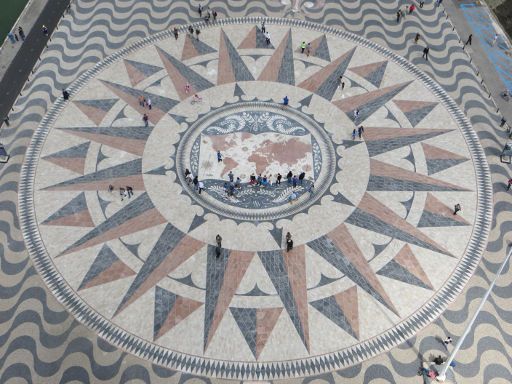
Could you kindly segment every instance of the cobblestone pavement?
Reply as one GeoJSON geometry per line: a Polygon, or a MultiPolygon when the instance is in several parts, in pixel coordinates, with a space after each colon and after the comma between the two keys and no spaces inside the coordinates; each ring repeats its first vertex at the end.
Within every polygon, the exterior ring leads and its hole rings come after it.
{"type": "MultiPolygon", "coordinates": [[[[446,259],[464,257],[464,236],[486,214],[470,195],[483,182],[478,198],[485,196],[487,186],[475,166],[478,162],[478,148],[467,137],[453,148],[442,137],[450,134],[450,144],[457,143],[457,132],[464,131],[444,99],[429,99],[419,83],[397,90],[398,83],[409,79],[390,58],[382,71],[380,60],[345,62],[350,86],[344,96],[327,79],[342,65],[348,47],[339,38],[328,43],[329,61],[318,47],[301,69],[297,67],[301,54],[293,50],[309,26],[295,23],[291,30],[281,25],[272,30],[272,53],[258,47],[256,22],[237,35],[227,24],[225,33],[202,34],[200,43],[181,34],[181,50],[173,53],[172,36],[157,49],[119,59],[99,77],[80,90],[72,88],[73,100],[55,122],[45,118],[42,126],[53,127],[44,145],[35,183],[24,184],[20,211],[23,216],[33,202],[41,236],[24,215],[22,220],[30,246],[42,240],[65,279],[84,301],[112,321],[101,328],[98,316],[81,311],[79,303],[70,310],[84,322],[99,324],[95,331],[83,326],[58,303],[37,273],[25,249],[16,210],[19,172],[31,135],[62,89],[99,61],[148,35],[197,19],[197,13],[184,1],[141,2],[77,1],[72,19],[63,19],[33,79],[15,108],[12,127],[1,132],[12,159],[2,170],[2,299],[3,360],[0,381],[57,382],[148,382],[223,381],[227,368],[207,362],[225,359],[223,352],[246,364],[264,354],[285,353],[269,334],[275,326],[276,340],[288,339],[291,346],[282,357],[298,361],[293,375],[331,382],[421,382],[416,373],[420,362],[432,354],[447,353],[440,340],[448,333],[457,339],[503,256],[508,226],[507,195],[504,186],[508,173],[497,157],[504,135],[497,127],[492,103],[482,97],[479,82],[449,25],[430,2],[397,25],[395,2],[297,2],[300,13],[292,12],[291,5],[272,1],[237,4],[211,1],[220,18],[246,16],[295,17],[357,33],[409,60],[438,82],[464,110],[478,134],[492,171],[495,210],[486,253],[463,291],[439,318],[424,328],[435,316],[415,319],[417,328],[401,328],[403,343],[383,354],[363,346],[346,369],[308,362],[304,353],[314,344],[320,354],[351,347],[321,343],[321,329],[352,335],[355,344],[372,335],[365,316],[388,315],[395,325],[426,302],[428,295],[419,303],[420,292],[430,286],[440,293],[444,278],[435,276],[436,268],[450,276],[446,259]],[[167,180],[180,166],[164,162],[175,139],[163,129],[183,130],[206,105],[192,106],[180,91],[186,80],[206,99],[219,103],[248,101],[247,95],[257,96],[268,112],[292,83],[298,85],[290,107],[310,114],[328,99],[345,114],[347,127],[366,124],[365,142],[354,146],[348,129],[330,139],[347,159],[363,159],[362,155],[349,153],[364,147],[368,157],[368,186],[361,196],[334,187],[321,203],[358,207],[352,223],[332,223],[337,232],[298,235],[296,249],[288,255],[279,252],[278,221],[267,228],[269,249],[235,249],[226,233],[226,247],[238,256],[233,264],[223,252],[220,264],[215,263],[210,230],[200,231],[214,215],[231,217],[212,203],[211,215],[190,207],[193,217],[168,215],[152,190],[152,180],[167,180]],[[114,128],[139,121],[142,110],[135,98],[143,92],[153,100],[149,130],[123,130],[121,141],[114,128]],[[177,356],[167,361],[143,340],[183,353],[203,355],[205,377],[195,376],[192,361],[177,356]],[[212,316],[205,316],[201,298],[190,286],[204,283],[190,272],[197,270],[200,248],[205,248],[206,292],[212,316]],[[183,346],[168,336],[180,326],[179,322],[212,334],[183,346]],[[182,248],[178,255],[198,261],[175,273],[158,241],[182,248]],[[106,189],[111,177],[120,179],[116,186],[132,185],[136,195],[128,201],[111,200],[106,189]],[[328,288],[344,276],[348,284],[332,292],[302,299],[300,295],[329,277],[328,288]],[[431,130],[388,143],[382,130],[399,126],[431,130]],[[444,214],[454,200],[464,199],[462,217],[444,214]],[[269,278],[259,286],[242,280],[246,270],[269,278]],[[214,56],[216,71],[183,52],[214,56]],[[352,240],[360,229],[377,235],[365,244],[352,240]],[[323,251],[326,241],[345,257],[344,268],[336,265],[339,256],[323,251]],[[451,255],[429,266],[421,248],[437,255],[451,255]],[[308,267],[301,250],[316,251],[315,268],[308,267]],[[407,207],[411,191],[420,195],[419,184],[423,185],[421,203],[407,207]],[[258,96],[260,81],[273,81],[276,88],[258,96]],[[266,289],[283,304],[260,304],[266,289]],[[215,340],[223,334],[236,336],[236,349],[226,352],[230,340],[215,340]],[[360,314],[347,304],[353,301],[351,287],[357,287],[360,314]],[[106,294],[101,285],[118,276],[118,287],[106,294]],[[127,353],[96,336],[99,332],[134,353],[127,353]],[[417,227],[435,227],[420,232],[403,218],[413,213],[417,227]],[[413,300],[389,294],[405,289],[414,294],[413,300]],[[261,57],[242,60],[240,44],[253,54],[261,57]],[[424,43],[431,47],[429,62],[420,57],[424,43]],[[459,230],[456,235],[435,234],[442,220],[445,231],[459,230]],[[378,115],[384,104],[394,106],[390,115],[378,115]],[[412,246],[383,248],[391,235],[395,244],[412,246]],[[112,335],[118,325],[133,336],[112,335]],[[180,103],[187,106],[177,114],[167,112],[180,103]],[[88,262],[73,264],[74,251],[88,262]],[[384,308],[372,314],[364,308],[376,308],[371,299],[384,308]],[[376,265],[378,248],[388,257],[376,265]],[[170,140],[166,151],[158,151],[161,140],[170,140]],[[127,236],[143,229],[146,239],[127,236]],[[256,296],[240,294],[253,288],[260,288],[256,296]],[[354,123],[353,109],[359,109],[361,122],[354,123]],[[416,166],[406,173],[411,152],[416,166]],[[412,41],[417,31],[423,36],[419,45],[412,41]],[[326,300],[337,295],[345,296],[334,304],[326,300]],[[379,193],[386,199],[388,208],[378,202],[379,193]],[[152,321],[136,321],[141,312],[152,321]],[[353,257],[356,248],[363,249],[360,259],[353,257]],[[141,311],[129,310],[139,299],[141,311]],[[115,318],[113,311],[133,314],[115,318]],[[431,119],[427,107],[439,110],[431,119]],[[369,227],[381,217],[379,228],[369,227]],[[285,270],[294,271],[283,276],[276,273],[285,270]],[[156,285],[166,274],[169,281],[156,285]],[[146,154],[143,145],[155,148],[146,154]],[[285,70],[293,62],[296,70],[285,70]],[[370,220],[355,220],[370,215],[370,220]]],[[[510,324],[506,301],[510,276],[504,275],[458,357],[455,370],[463,382],[510,382],[510,324]]],[[[271,374],[263,375],[264,365],[255,365],[252,375],[229,372],[229,377],[283,378],[278,365],[267,364],[271,374]]],[[[59,281],[49,268],[44,274],[53,292],[63,299],[71,291],[59,288],[59,281]]],[[[36,165],[37,153],[31,150],[26,162],[36,165]]],[[[322,30],[311,36],[322,46],[322,30]]],[[[291,119],[286,112],[275,111],[272,116],[291,119]]],[[[29,181],[34,177],[29,168],[24,168],[29,181]]],[[[303,158],[315,167],[306,150],[303,158]]],[[[456,292],[447,292],[447,304],[456,292]]],[[[300,125],[311,133],[313,125],[300,125]]],[[[187,149],[184,163],[191,164],[187,149]]],[[[198,124],[197,136],[205,133],[198,124]]],[[[329,132],[329,121],[321,121],[329,132]]],[[[337,31],[325,30],[327,37],[337,31]]],[[[330,156],[322,152],[322,162],[330,156]]],[[[42,258],[37,268],[44,270],[42,258]]]]}

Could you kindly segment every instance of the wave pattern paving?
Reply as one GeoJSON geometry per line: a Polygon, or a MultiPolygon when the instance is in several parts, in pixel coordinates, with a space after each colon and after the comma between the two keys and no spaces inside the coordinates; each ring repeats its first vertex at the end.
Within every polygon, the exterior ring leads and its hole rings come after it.
{"type": "MultiPolygon", "coordinates": [[[[48,109],[64,87],[97,62],[121,48],[146,36],[176,25],[198,20],[195,5],[183,0],[80,0],[73,4],[72,13],[62,19],[33,75],[16,104],[11,119],[12,125],[1,132],[1,139],[12,157],[0,171],[0,240],[1,264],[0,297],[3,303],[0,313],[0,382],[58,383],[77,382],[89,383],[162,382],[215,381],[161,368],[111,346],[72,318],[49,293],[32,265],[25,248],[17,217],[17,194],[19,173],[30,138],[48,109]]],[[[356,1],[318,0],[312,8],[302,7],[302,15],[308,20],[358,33],[402,55],[439,82],[466,112],[479,136],[488,157],[493,179],[495,208],[493,226],[484,258],[464,291],[441,317],[407,342],[391,351],[348,369],[305,379],[286,380],[307,383],[313,380],[331,383],[337,381],[351,383],[415,383],[419,378],[415,377],[420,360],[446,351],[440,340],[447,334],[460,335],[503,258],[512,225],[511,204],[504,186],[509,172],[499,161],[498,155],[507,135],[498,128],[500,118],[495,114],[492,102],[486,98],[468,57],[459,47],[458,38],[440,10],[429,3],[414,16],[408,16],[398,25],[395,20],[396,6],[395,0],[374,0],[356,1]],[[418,31],[430,47],[430,62],[425,62],[421,57],[422,46],[413,42],[414,36],[418,31]]],[[[462,383],[512,382],[512,314],[509,303],[512,278],[507,269],[458,355],[456,371],[462,383]]],[[[290,14],[291,6],[272,0],[214,1],[209,2],[221,17],[260,16],[284,16],[290,14]]]]}

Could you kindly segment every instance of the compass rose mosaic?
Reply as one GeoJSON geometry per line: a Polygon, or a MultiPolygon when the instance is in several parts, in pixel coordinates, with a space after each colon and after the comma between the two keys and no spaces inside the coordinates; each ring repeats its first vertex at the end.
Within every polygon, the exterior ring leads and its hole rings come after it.
{"type": "Polygon", "coordinates": [[[177,40],[168,31],[146,39],[111,56],[84,74],[70,88],[71,100],[58,100],[35,134],[24,165],[20,193],[20,214],[27,247],[47,285],[75,316],[117,346],[171,368],[215,377],[255,379],[301,376],[345,367],[393,347],[436,318],[463,287],[480,259],[489,229],[491,204],[487,163],[473,130],[453,101],[428,77],[402,58],[358,36],[294,20],[266,20],[272,38],[268,45],[256,19],[239,19],[203,26],[199,41],[182,30],[177,40]],[[286,252],[285,235],[290,232],[295,246],[286,252]],[[221,250],[216,249],[216,235],[223,237],[221,250]],[[303,54],[300,48],[302,41],[311,43],[303,54]],[[455,203],[463,209],[454,215],[455,203]]]}

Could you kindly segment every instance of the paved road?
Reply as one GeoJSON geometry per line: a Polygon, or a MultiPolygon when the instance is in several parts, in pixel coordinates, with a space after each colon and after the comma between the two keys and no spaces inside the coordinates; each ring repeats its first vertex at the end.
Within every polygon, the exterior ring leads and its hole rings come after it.
{"type": "Polygon", "coordinates": [[[35,27],[31,31],[26,38],[0,83],[0,89],[2,89],[2,96],[0,99],[0,116],[3,118],[9,114],[10,110],[19,94],[42,52],[48,42],[48,38],[42,33],[41,28],[43,24],[47,26],[51,34],[59,21],[63,13],[71,0],[51,0],[43,10],[35,23],[35,27]]]}
{"type": "MultiPolygon", "coordinates": [[[[128,44],[148,35],[197,18],[188,1],[176,0],[122,2],[110,0],[79,0],[72,20],[62,20],[49,50],[44,53],[42,63],[29,86],[30,97],[27,92],[16,104],[11,127],[3,130],[2,137],[11,155],[11,161],[0,169],[0,205],[1,283],[0,334],[2,338],[0,349],[0,383],[22,381],[38,383],[79,381],[108,383],[131,382],[185,382],[204,379],[161,368],[113,347],[101,339],[92,331],[77,323],[48,292],[27,256],[16,213],[19,172],[31,135],[59,91],[58,84],[69,84],[85,69],[128,44]]],[[[431,355],[448,353],[440,341],[448,332],[455,339],[460,335],[503,258],[506,245],[511,239],[512,222],[510,196],[504,189],[504,182],[509,175],[509,167],[499,163],[498,156],[507,134],[497,127],[500,117],[480,86],[480,82],[450,25],[431,2],[398,26],[394,20],[396,0],[314,2],[318,7],[309,8],[301,16],[313,21],[343,28],[363,35],[391,49],[414,63],[441,84],[467,113],[485,149],[492,172],[495,208],[493,227],[484,258],[464,291],[438,320],[394,350],[348,369],[315,377],[326,382],[363,383],[419,383],[422,379],[415,375],[421,360],[428,359],[431,355]],[[413,43],[415,32],[419,32],[430,47],[431,59],[428,63],[421,59],[421,49],[413,43]]],[[[512,352],[510,306],[512,275],[506,270],[458,356],[456,372],[461,383],[512,383],[512,352]]],[[[212,1],[221,17],[252,15],[284,16],[291,8],[273,0],[231,2],[212,1]]]]}

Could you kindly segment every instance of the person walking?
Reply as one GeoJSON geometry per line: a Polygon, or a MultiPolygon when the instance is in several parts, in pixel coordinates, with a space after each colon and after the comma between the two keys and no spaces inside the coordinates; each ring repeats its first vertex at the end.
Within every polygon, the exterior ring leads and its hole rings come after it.
{"type": "Polygon", "coordinates": [[[492,41],[491,46],[493,46],[493,48],[496,44],[498,39],[498,35],[496,32],[492,41]]]}
{"type": "Polygon", "coordinates": [[[219,149],[217,152],[217,159],[218,163],[223,161],[222,155],[219,149]]]}
{"type": "Polygon", "coordinates": [[[292,187],[295,188],[296,188],[298,183],[298,179],[296,175],[294,175],[292,179],[292,187]]]}
{"type": "Polygon", "coordinates": [[[358,119],[359,115],[359,110],[356,108],[353,113],[354,121],[356,121],[358,119]]]}
{"type": "Polygon", "coordinates": [[[148,96],[147,103],[148,109],[151,110],[152,108],[152,103],[150,98],[148,96]]]}
{"type": "Polygon", "coordinates": [[[429,47],[425,47],[423,50],[423,53],[422,57],[425,58],[428,62],[428,59],[429,47]]]}
{"type": "Polygon", "coordinates": [[[193,179],[194,190],[197,190],[198,188],[198,184],[199,182],[197,174],[193,179]]]}
{"type": "Polygon", "coordinates": [[[216,258],[219,258],[221,254],[222,244],[222,238],[219,233],[218,235],[217,233],[216,238],[216,258]]]}
{"type": "Polygon", "coordinates": [[[289,103],[289,99],[288,96],[285,96],[283,99],[282,109],[285,109],[283,108],[288,107],[289,103]]]}
{"type": "Polygon", "coordinates": [[[7,35],[11,43],[14,44],[16,43],[16,40],[13,33],[10,30],[7,35]]]}
{"type": "Polygon", "coordinates": [[[175,40],[178,40],[179,34],[177,27],[174,27],[173,32],[173,34],[175,38],[175,40]]]}
{"type": "Polygon", "coordinates": [[[213,20],[216,21],[217,17],[218,14],[217,14],[216,10],[212,10],[212,12],[213,20]]]}
{"type": "Polygon", "coordinates": [[[452,339],[449,335],[444,341],[443,339],[443,343],[446,345],[444,346],[447,346],[452,343],[453,340],[452,339]]]}
{"type": "Polygon", "coordinates": [[[420,1],[419,3],[419,7],[422,8],[423,8],[424,4],[424,1],[420,1]]]}
{"type": "Polygon", "coordinates": [[[264,35],[266,31],[266,29],[265,22],[263,19],[261,26],[261,31],[264,35]]]}
{"type": "Polygon", "coordinates": [[[306,47],[307,46],[305,41],[303,41],[300,46],[301,50],[301,53],[304,54],[306,47]]]}
{"type": "Polygon", "coordinates": [[[230,182],[233,182],[234,180],[234,175],[232,171],[231,170],[228,174],[228,175],[230,182]]]}
{"type": "Polygon", "coordinates": [[[293,249],[293,242],[292,237],[290,233],[291,232],[287,232],[286,237],[286,242],[287,252],[288,252],[293,249]]]}
{"type": "Polygon", "coordinates": [[[276,184],[279,185],[281,184],[282,175],[279,173],[277,175],[277,179],[276,184]]]}
{"type": "Polygon", "coordinates": [[[352,132],[352,140],[354,141],[356,137],[356,129],[354,128],[352,132]]]}
{"type": "Polygon", "coordinates": [[[409,8],[409,14],[412,14],[416,7],[413,3],[409,8]]]}
{"type": "Polygon", "coordinates": [[[44,24],[42,27],[42,32],[47,38],[49,34],[49,32],[46,26],[44,24]]]}
{"type": "Polygon", "coordinates": [[[148,127],[149,123],[148,124],[149,119],[147,114],[145,113],[144,113],[142,118],[144,123],[145,127],[148,127]]]}
{"type": "Polygon", "coordinates": [[[358,135],[359,139],[362,139],[362,136],[364,132],[364,127],[361,125],[358,129],[358,135]]]}
{"type": "Polygon", "coordinates": [[[306,48],[306,56],[309,57],[311,52],[311,44],[312,43],[308,42],[306,48]]]}
{"type": "Polygon", "coordinates": [[[130,197],[133,196],[133,188],[130,186],[126,186],[126,190],[127,192],[128,198],[132,198],[130,197]]]}
{"type": "Polygon", "coordinates": [[[267,30],[264,34],[267,46],[271,44],[271,37],[269,32],[267,30]]]}
{"type": "Polygon", "coordinates": [[[291,184],[292,183],[292,179],[293,175],[292,171],[290,170],[287,175],[286,177],[287,179],[288,184],[291,184]]]}
{"type": "Polygon", "coordinates": [[[414,41],[415,43],[419,43],[418,42],[420,38],[420,34],[418,33],[416,33],[414,41]]]}
{"type": "Polygon", "coordinates": [[[300,173],[299,176],[299,184],[302,185],[303,183],[303,181],[305,177],[305,173],[304,171],[300,173]]]}
{"type": "Polygon", "coordinates": [[[456,205],[455,203],[453,215],[457,215],[458,212],[462,210],[461,206],[458,202],[456,205]]]}
{"type": "Polygon", "coordinates": [[[202,190],[204,190],[204,185],[203,181],[198,181],[198,194],[201,194],[202,190]]]}
{"type": "Polygon", "coordinates": [[[62,95],[64,99],[64,100],[68,100],[70,96],[69,92],[64,88],[63,90],[62,88],[62,95]]]}
{"type": "Polygon", "coordinates": [[[194,29],[191,25],[188,27],[188,31],[193,38],[194,33],[194,29]]]}
{"type": "Polygon", "coordinates": [[[512,178],[509,178],[507,184],[507,188],[506,188],[508,192],[511,188],[512,186],[512,178]]]}
{"type": "Polygon", "coordinates": [[[20,25],[18,28],[18,33],[20,36],[20,37],[22,40],[23,42],[25,39],[25,34],[23,29],[20,25]]]}
{"type": "Polygon", "coordinates": [[[398,23],[400,22],[401,14],[400,10],[399,9],[396,13],[396,22],[398,23]]]}
{"type": "Polygon", "coordinates": [[[202,17],[203,7],[201,4],[199,4],[198,9],[199,17],[202,17]]]}
{"type": "Polygon", "coordinates": [[[471,33],[468,37],[467,41],[465,42],[464,46],[468,45],[472,45],[472,35],[471,33]]]}
{"type": "Polygon", "coordinates": [[[200,31],[197,27],[195,31],[196,37],[196,39],[199,40],[200,31]]]}

